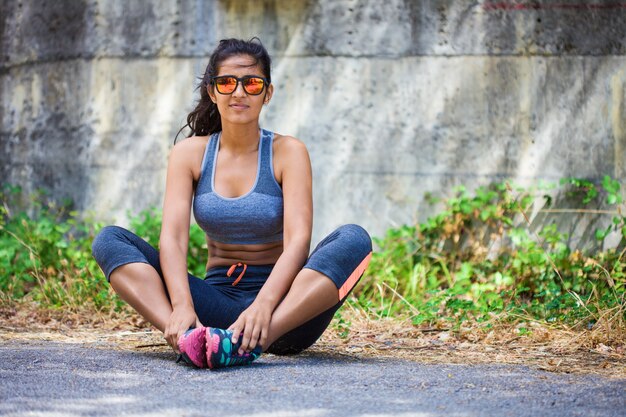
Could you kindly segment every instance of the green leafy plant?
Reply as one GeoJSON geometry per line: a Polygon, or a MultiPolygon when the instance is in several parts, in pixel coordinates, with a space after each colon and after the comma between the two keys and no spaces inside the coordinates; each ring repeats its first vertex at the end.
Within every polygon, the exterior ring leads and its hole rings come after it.
{"type": "MultiPolygon", "coordinates": [[[[543,321],[552,325],[562,324],[587,329],[609,322],[608,332],[623,334],[626,330],[626,221],[620,182],[605,176],[600,183],[568,177],[558,185],[541,183],[534,187],[521,187],[505,183],[495,183],[470,192],[464,187],[457,187],[449,198],[429,196],[427,200],[442,209],[421,223],[389,229],[384,236],[374,239],[376,248],[370,266],[348,302],[374,318],[409,317],[416,326],[459,328],[468,322],[483,323],[488,330],[496,319],[514,322],[543,321]],[[573,246],[570,237],[553,217],[563,213],[569,216],[596,215],[601,221],[595,231],[601,249],[587,250],[573,246]],[[577,206],[556,207],[563,201],[577,206]]],[[[102,311],[119,311],[124,304],[112,291],[91,254],[91,242],[103,225],[73,211],[69,202],[57,204],[40,191],[26,197],[18,187],[4,186],[0,192],[0,302],[29,298],[45,307],[75,310],[87,308],[102,311]]],[[[161,213],[154,208],[129,217],[130,229],[156,247],[161,227],[161,213]]],[[[204,233],[198,226],[191,225],[187,266],[194,275],[204,276],[207,248],[204,233]]],[[[340,337],[348,337],[352,323],[337,312],[334,325],[340,337]]],[[[516,328],[520,337],[533,333],[525,323],[516,328]]]]}
{"type": "MultiPolygon", "coordinates": [[[[28,297],[46,307],[71,309],[92,308],[98,310],[119,310],[124,304],[113,292],[91,254],[91,243],[103,224],[72,211],[70,202],[59,204],[49,199],[42,190],[27,197],[26,204],[30,210],[26,210],[23,203],[24,195],[19,187],[4,186],[0,192],[0,301],[8,301],[28,297]]],[[[161,224],[161,215],[158,210],[150,209],[142,212],[135,216],[129,215],[130,228],[157,248],[161,224]]],[[[206,264],[206,244],[203,231],[197,226],[191,225],[188,261],[190,271],[198,276],[203,277],[206,264]]]]}
{"type": "MultiPolygon", "coordinates": [[[[449,199],[428,199],[444,206],[440,212],[417,225],[407,225],[388,230],[386,236],[374,240],[378,247],[361,286],[355,292],[352,302],[375,317],[409,314],[416,325],[460,327],[464,321],[487,322],[495,317],[512,320],[522,316],[554,323],[565,323],[583,326],[595,323],[608,311],[617,311],[620,323],[624,324],[625,301],[624,256],[625,239],[623,234],[618,245],[603,252],[589,253],[570,247],[567,233],[561,232],[555,223],[531,224],[529,217],[538,201],[544,201],[544,207],[551,208],[555,197],[543,193],[557,189],[552,183],[526,188],[512,186],[506,183],[498,183],[476,189],[472,195],[463,187],[457,187],[449,199]]],[[[591,181],[571,178],[561,181],[559,192],[571,201],[579,201],[583,207],[581,211],[614,216],[611,224],[595,234],[602,242],[613,230],[623,230],[624,220],[621,211],[620,185],[617,181],[604,177],[601,190],[591,181]],[[592,204],[601,205],[604,194],[607,207],[600,210],[586,208],[592,204]]]]}
{"type": "Polygon", "coordinates": [[[0,193],[2,204],[0,210],[0,288],[2,299],[19,298],[28,295],[38,302],[53,307],[78,307],[87,303],[97,308],[119,304],[118,300],[112,300],[105,284],[105,280],[91,255],[91,242],[101,225],[86,218],[79,218],[78,213],[71,211],[69,203],[58,204],[48,199],[43,191],[38,192],[28,198],[32,214],[28,214],[25,210],[12,211],[11,207],[19,207],[18,200],[22,197],[20,188],[6,186],[0,193]]]}

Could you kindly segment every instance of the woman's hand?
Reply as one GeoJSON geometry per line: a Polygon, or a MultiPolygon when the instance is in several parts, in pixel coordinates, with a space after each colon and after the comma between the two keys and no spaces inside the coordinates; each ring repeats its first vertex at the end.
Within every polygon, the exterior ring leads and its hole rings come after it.
{"type": "Polygon", "coordinates": [[[182,334],[187,331],[191,327],[198,327],[202,326],[192,306],[182,306],[174,309],[165,328],[164,335],[167,342],[173,349],[176,353],[180,353],[178,349],[178,340],[182,334]]]}
{"type": "Polygon", "coordinates": [[[228,329],[233,331],[232,342],[233,344],[237,342],[242,333],[243,337],[238,353],[241,354],[252,350],[259,345],[264,348],[268,338],[269,330],[269,326],[272,314],[272,309],[270,305],[255,301],[247,309],[242,312],[238,318],[228,329]]]}

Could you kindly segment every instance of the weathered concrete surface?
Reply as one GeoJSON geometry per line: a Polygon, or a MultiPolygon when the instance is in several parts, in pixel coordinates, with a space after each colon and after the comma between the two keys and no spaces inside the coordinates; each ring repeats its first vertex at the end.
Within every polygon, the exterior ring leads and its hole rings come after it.
{"type": "Polygon", "coordinates": [[[606,174],[626,178],[626,7],[616,2],[446,2],[329,0],[294,2],[285,0],[245,1],[95,1],[19,2],[0,3],[0,178],[33,189],[43,185],[60,197],[73,197],[79,209],[95,210],[101,218],[123,220],[126,212],[161,204],[167,154],[174,136],[196,100],[195,84],[217,39],[232,36],[247,38],[258,34],[274,56],[275,98],[262,116],[262,126],[303,139],[310,151],[314,167],[315,219],[314,241],[341,223],[358,222],[378,236],[388,227],[422,218],[430,209],[421,202],[424,192],[442,193],[461,182],[471,187],[505,178],[527,181],[575,176],[598,179],[606,174]]]}
{"type": "Polygon", "coordinates": [[[359,359],[311,353],[290,357],[263,356],[251,366],[214,371],[195,369],[174,362],[172,353],[120,352],[70,344],[1,342],[0,347],[0,414],[6,416],[189,416],[318,417],[425,417],[444,416],[465,417],[540,416],[545,417],[568,416],[622,416],[626,401],[626,381],[593,376],[553,374],[520,366],[427,364],[387,359],[359,359]]]}
{"type": "Polygon", "coordinates": [[[522,180],[541,178],[555,180],[568,175],[597,178],[607,173],[623,178],[626,154],[618,149],[613,133],[623,126],[624,118],[610,114],[622,105],[614,102],[614,87],[623,98],[624,60],[620,58],[578,58],[509,57],[496,60],[474,56],[438,58],[411,57],[390,60],[376,59],[358,61],[342,58],[282,59],[277,66],[277,91],[291,91],[306,88],[324,88],[325,80],[334,80],[324,99],[296,101],[293,96],[277,95],[273,104],[285,108],[283,113],[268,112],[267,124],[310,140],[318,196],[333,195],[333,202],[322,206],[322,218],[349,217],[349,213],[359,212],[389,224],[402,222],[411,217],[426,191],[437,193],[459,183],[477,184],[496,179],[515,178],[522,180]],[[419,84],[409,81],[416,76],[420,78],[419,84]],[[337,79],[362,81],[341,83],[337,79]]]}

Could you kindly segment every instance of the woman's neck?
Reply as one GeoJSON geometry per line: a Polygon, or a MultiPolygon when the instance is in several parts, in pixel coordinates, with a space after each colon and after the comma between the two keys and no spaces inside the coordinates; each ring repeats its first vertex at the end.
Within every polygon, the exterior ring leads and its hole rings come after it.
{"type": "Polygon", "coordinates": [[[220,140],[220,148],[236,153],[243,153],[255,150],[257,149],[260,136],[258,122],[242,125],[240,124],[222,124],[222,132],[220,140]]]}

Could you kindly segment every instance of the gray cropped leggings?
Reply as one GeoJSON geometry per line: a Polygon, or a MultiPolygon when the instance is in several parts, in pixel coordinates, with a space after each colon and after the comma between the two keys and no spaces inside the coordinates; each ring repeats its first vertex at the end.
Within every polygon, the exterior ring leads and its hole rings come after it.
{"type": "MultiPolygon", "coordinates": [[[[339,301],[336,305],[279,338],[267,351],[276,354],[291,354],[300,352],[313,344],[321,335],[329,324],[334,314],[343,303],[366,269],[372,254],[372,245],[370,237],[366,231],[358,225],[342,225],[320,242],[309,257],[304,267],[320,272],[332,280],[338,289],[339,301]]],[[[236,264],[230,267],[215,267],[208,270],[204,279],[188,274],[189,285],[194,306],[199,319],[204,326],[227,329],[254,300],[271,272],[274,265],[246,265],[245,273],[242,266],[236,264]]],[[[118,267],[126,264],[139,262],[151,265],[163,279],[157,250],[132,232],[117,226],[106,226],[94,239],[92,249],[95,258],[108,280],[112,272],[118,267]]]]}

